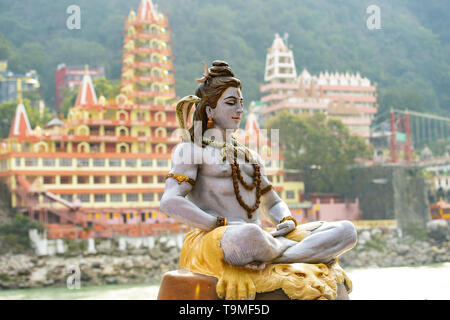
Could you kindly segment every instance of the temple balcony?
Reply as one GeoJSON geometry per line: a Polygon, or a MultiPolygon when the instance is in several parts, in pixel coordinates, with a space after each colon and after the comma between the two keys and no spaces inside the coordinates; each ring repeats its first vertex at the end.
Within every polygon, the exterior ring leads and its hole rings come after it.
{"type": "Polygon", "coordinates": [[[131,26],[137,26],[146,25],[151,26],[153,25],[161,27],[161,26],[165,27],[169,26],[169,24],[167,19],[157,20],[151,20],[137,19],[126,23],[124,28],[127,29],[131,26]]]}
{"type": "Polygon", "coordinates": [[[127,37],[127,40],[144,39],[146,39],[151,40],[156,39],[164,41],[170,41],[171,39],[171,37],[169,33],[163,34],[159,34],[143,32],[139,32],[135,34],[127,37]]]}
{"type": "Polygon", "coordinates": [[[122,67],[122,73],[123,73],[131,69],[142,68],[154,68],[169,69],[173,69],[173,63],[171,62],[144,62],[140,61],[142,62],[136,62],[130,65],[122,67]]]}
{"type": "Polygon", "coordinates": [[[150,73],[146,75],[145,74],[133,77],[133,78],[128,80],[122,81],[122,86],[139,82],[150,83],[155,83],[174,84],[175,80],[173,76],[159,77],[155,77],[151,76],[151,73],[150,73]]]}
{"type": "Polygon", "coordinates": [[[268,84],[262,84],[260,87],[260,92],[262,93],[274,90],[297,90],[299,86],[297,83],[270,83],[268,84]]]}
{"type": "Polygon", "coordinates": [[[156,53],[169,56],[172,55],[172,49],[170,48],[161,49],[151,48],[144,48],[140,47],[142,48],[136,48],[127,52],[126,51],[123,55],[124,58],[129,55],[142,54],[149,54],[156,53]]]}

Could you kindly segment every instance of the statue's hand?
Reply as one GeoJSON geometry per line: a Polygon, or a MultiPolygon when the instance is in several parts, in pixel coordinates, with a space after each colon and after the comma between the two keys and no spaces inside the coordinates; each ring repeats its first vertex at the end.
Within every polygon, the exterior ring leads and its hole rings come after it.
{"type": "Polygon", "coordinates": [[[216,287],[217,294],[221,299],[225,298],[227,300],[255,300],[256,289],[250,273],[255,272],[247,269],[226,265],[221,278],[220,277],[216,287]]]}
{"type": "Polygon", "coordinates": [[[283,236],[289,233],[294,230],[296,226],[295,225],[294,221],[290,220],[287,220],[281,223],[276,226],[276,231],[272,231],[271,234],[274,237],[283,236]]]}

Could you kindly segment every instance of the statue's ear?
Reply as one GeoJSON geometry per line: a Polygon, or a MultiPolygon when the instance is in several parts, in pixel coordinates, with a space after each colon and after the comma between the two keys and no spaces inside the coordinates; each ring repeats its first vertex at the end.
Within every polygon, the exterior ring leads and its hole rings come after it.
{"type": "Polygon", "coordinates": [[[213,113],[212,115],[213,112],[211,107],[210,106],[206,106],[205,109],[206,114],[208,117],[212,117],[213,113]]]}
{"type": "Polygon", "coordinates": [[[290,265],[288,264],[276,264],[273,270],[276,273],[281,276],[287,276],[292,273],[292,270],[290,265]]]}

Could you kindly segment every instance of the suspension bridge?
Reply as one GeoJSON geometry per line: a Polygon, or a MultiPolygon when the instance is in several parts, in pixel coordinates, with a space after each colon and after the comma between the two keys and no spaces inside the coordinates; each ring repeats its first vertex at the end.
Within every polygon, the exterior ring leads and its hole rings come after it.
{"type": "Polygon", "coordinates": [[[436,115],[407,110],[400,110],[392,108],[389,113],[389,118],[386,112],[378,117],[383,117],[387,118],[376,125],[372,128],[372,132],[379,130],[388,131],[389,141],[390,163],[406,162],[407,164],[426,165],[446,163],[450,163],[449,149],[447,149],[450,144],[450,118],[436,115]],[[430,150],[430,146],[434,146],[435,152],[432,156],[425,158],[414,157],[414,150],[417,152],[424,149],[427,145],[430,150]],[[403,160],[401,156],[403,153],[403,160]]]}

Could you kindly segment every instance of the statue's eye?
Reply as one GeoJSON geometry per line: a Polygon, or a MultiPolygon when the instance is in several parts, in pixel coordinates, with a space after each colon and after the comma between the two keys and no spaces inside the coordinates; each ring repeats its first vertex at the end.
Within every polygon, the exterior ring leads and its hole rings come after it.
{"type": "Polygon", "coordinates": [[[324,273],[322,272],[320,272],[316,275],[319,277],[324,277],[324,273]]]}
{"type": "Polygon", "coordinates": [[[297,276],[300,277],[306,277],[306,274],[301,272],[298,272],[294,274],[297,276]]]}

